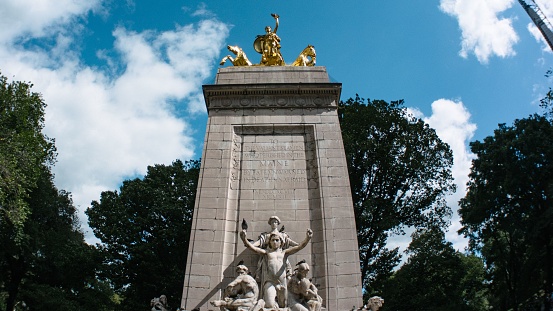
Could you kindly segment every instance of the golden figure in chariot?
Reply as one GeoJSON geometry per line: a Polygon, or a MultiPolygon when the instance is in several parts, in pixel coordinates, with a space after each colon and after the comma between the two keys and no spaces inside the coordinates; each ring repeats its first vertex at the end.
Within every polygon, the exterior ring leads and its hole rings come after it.
{"type": "MultiPolygon", "coordinates": [[[[253,45],[255,51],[261,54],[261,62],[256,66],[284,66],[286,65],[280,50],[281,46],[280,43],[281,39],[276,33],[279,26],[279,15],[272,12],[271,16],[275,19],[276,23],[274,30],[269,26],[265,26],[265,34],[257,36],[253,45]]],[[[228,55],[221,60],[220,65],[223,65],[229,59],[234,66],[252,66],[252,64],[244,52],[240,47],[228,45],[227,48],[236,56],[228,55]]],[[[316,62],[316,53],[313,45],[308,45],[300,54],[296,60],[290,66],[314,66],[316,62]]]]}

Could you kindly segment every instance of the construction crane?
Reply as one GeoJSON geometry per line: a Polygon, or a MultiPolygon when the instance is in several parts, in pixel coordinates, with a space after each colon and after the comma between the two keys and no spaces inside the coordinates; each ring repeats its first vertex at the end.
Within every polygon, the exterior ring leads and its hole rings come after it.
{"type": "Polygon", "coordinates": [[[534,0],[518,0],[532,20],[538,29],[539,29],[548,45],[553,51],[553,27],[545,15],[539,7],[534,0]]]}

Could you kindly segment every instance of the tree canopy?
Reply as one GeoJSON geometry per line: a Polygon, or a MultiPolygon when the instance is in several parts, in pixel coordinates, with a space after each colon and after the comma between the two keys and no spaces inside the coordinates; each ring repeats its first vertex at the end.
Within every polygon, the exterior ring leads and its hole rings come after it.
{"type": "Polygon", "coordinates": [[[32,91],[32,84],[19,81],[9,83],[6,77],[0,74],[0,224],[7,223],[13,224],[19,233],[29,212],[28,203],[26,199],[40,177],[42,165],[51,165],[55,162],[56,151],[53,139],[48,138],[42,131],[44,126],[44,110],[46,105],[40,94],[32,91]]]}
{"type": "Polygon", "coordinates": [[[0,289],[7,294],[5,302],[5,310],[12,311],[17,303],[25,303],[31,310],[111,310],[111,291],[107,285],[96,278],[102,260],[96,248],[85,243],[83,235],[80,231],[76,211],[69,193],[59,190],[54,186],[52,176],[47,168],[43,167],[36,184],[25,200],[29,210],[28,219],[24,222],[18,241],[15,237],[17,233],[13,224],[3,223],[0,230],[0,289]]]}
{"type": "Polygon", "coordinates": [[[387,309],[399,311],[417,310],[432,311],[448,310],[471,311],[486,310],[487,306],[486,293],[484,285],[484,266],[482,260],[472,255],[467,256],[454,250],[452,243],[445,240],[445,233],[436,228],[418,230],[413,235],[413,239],[406,251],[410,256],[406,263],[385,283],[386,305],[387,309]]]}
{"type": "Polygon", "coordinates": [[[199,161],[189,161],[184,163],[177,159],[171,166],[161,165],[149,166],[144,178],[124,181],[119,191],[102,191],[100,201],[94,201],[86,212],[89,217],[89,223],[95,234],[103,243],[101,247],[106,256],[106,265],[104,276],[110,279],[115,289],[122,296],[121,310],[137,310],[146,306],[154,295],[166,294],[171,304],[181,297],[186,264],[191,223],[199,170],[199,161]]]}
{"type": "Polygon", "coordinates": [[[477,156],[472,165],[467,195],[460,201],[460,213],[463,227],[460,232],[470,238],[470,245],[473,250],[482,254],[488,269],[495,306],[501,310],[520,310],[537,300],[551,308],[553,275],[553,123],[544,116],[534,115],[524,119],[516,120],[511,127],[501,123],[492,136],[488,136],[484,140],[471,143],[471,149],[477,156]]]}
{"type": "Polygon", "coordinates": [[[409,226],[420,228],[433,226],[442,227],[447,225],[451,210],[446,204],[445,195],[455,190],[451,169],[453,162],[453,157],[450,149],[425,122],[410,115],[403,105],[403,101],[387,102],[379,100],[367,101],[358,97],[340,103],[339,115],[355,212],[364,291],[369,294],[375,291],[385,279],[391,275],[393,269],[399,262],[398,249],[389,250],[386,246],[388,236],[394,233],[402,234],[404,228],[409,226]]]}
{"type": "Polygon", "coordinates": [[[24,304],[34,310],[105,310],[111,305],[109,288],[95,277],[100,261],[96,249],[86,244],[83,235],[79,230],[79,224],[70,194],[55,187],[50,170],[55,161],[56,151],[53,139],[48,138],[42,131],[44,127],[44,110],[46,105],[40,94],[31,91],[33,84],[17,81],[8,83],[7,78],[0,75],[0,292],[0,308],[9,311],[13,311],[16,305],[20,307],[24,304]]]}

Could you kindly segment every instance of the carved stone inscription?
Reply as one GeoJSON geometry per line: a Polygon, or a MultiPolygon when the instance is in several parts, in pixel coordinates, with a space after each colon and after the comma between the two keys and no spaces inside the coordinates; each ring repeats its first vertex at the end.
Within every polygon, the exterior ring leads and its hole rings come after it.
{"type": "Polygon", "coordinates": [[[255,196],[268,199],[283,199],[288,198],[293,199],[293,189],[307,187],[307,173],[305,157],[305,144],[302,135],[261,135],[259,136],[244,137],[244,142],[242,146],[242,150],[241,185],[241,189],[253,189],[255,196]]]}
{"type": "MultiPolygon", "coordinates": [[[[233,140],[231,159],[231,194],[236,200],[238,208],[237,220],[248,219],[250,226],[250,230],[256,234],[266,231],[267,219],[273,215],[278,215],[286,225],[287,232],[294,236],[304,236],[305,228],[311,226],[310,203],[311,197],[319,197],[318,188],[317,167],[315,157],[315,145],[312,127],[286,126],[271,126],[236,127],[233,140]]],[[[301,255],[308,259],[311,255],[311,249],[304,249],[301,255]]],[[[257,263],[253,258],[249,264],[254,267],[257,263]]]]}

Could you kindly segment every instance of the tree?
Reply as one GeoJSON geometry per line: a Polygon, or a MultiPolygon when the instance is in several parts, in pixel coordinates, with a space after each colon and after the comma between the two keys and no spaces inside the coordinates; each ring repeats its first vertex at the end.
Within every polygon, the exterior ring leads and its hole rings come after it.
{"type": "Polygon", "coordinates": [[[17,304],[23,301],[33,309],[51,310],[104,310],[104,306],[109,305],[109,292],[95,277],[96,267],[99,263],[96,249],[87,245],[80,230],[69,192],[60,191],[54,186],[50,168],[55,162],[56,152],[54,141],[43,134],[45,103],[39,93],[31,92],[32,84],[23,82],[8,82],[6,77],[0,75],[0,290],[0,304],[5,310],[12,311],[17,304]]]}
{"type": "Polygon", "coordinates": [[[18,81],[8,83],[7,78],[0,74],[0,225],[13,225],[17,232],[21,233],[22,227],[29,212],[28,205],[26,199],[30,191],[34,188],[41,173],[42,165],[52,165],[56,158],[54,141],[42,133],[44,125],[44,110],[46,105],[39,93],[31,92],[32,84],[18,81]]]}
{"type": "Polygon", "coordinates": [[[2,247],[0,251],[0,286],[8,294],[4,305],[6,311],[12,311],[17,303],[24,303],[33,310],[108,310],[111,306],[111,289],[95,277],[102,259],[96,248],[85,243],[83,235],[80,231],[75,208],[68,192],[58,190],[54,185],[52,176],[48,168],[43,165],[41,173],[35,185],[25,200],[29,210],[28,219],[23,225],[18,241],[15,237],[18,233],[14,228],[15,224],[7,223],[0,228],[0,239],[2,247]]]}
{"type": "Polygon", "coordinates": [[[390,234],[404,234],[404,228],[410,226],[420,228],[432,226],[443,227],[447,225],[451,210],[446,204],[445,195],[455,190],[451,169],[453,162],[452,152],[447,144],[440,140],[435,131],[422,121],[409,115],[403,106],[403,100],[389,103],[380,100],[366,101],[358,97],[340,103],[339,113],[355,213],[364,291],[369,294],[375,292],[383,281],[391,275],[393,269],[399,262],[398,249],[388,250],[385,245],[390,234]]]}
{"type": "MultiPolygon", "coordinates": [[[[545,110],[544,111],[544,115],[550,118],[550,120],[553,116],[553,91],[550,86],[548,90],[548,91],[544,97],[540,101],[540,107],[545,110]]],[[[553,77],[553,69],[549,69],[546,73],[545,76],[549,78],[553,77]]]]}
{"type": "Polygon", "coordinates": [[[471,249],[482,254],[488,270],[492,293],[496,298],[492,303],[500,310],[521,310],[539,298],[547,311],[553,307],[551,303],[553,280],[553,123],[544,116],[534,115],[524,119],[516,120],[513,126],[499,125],[492,136],[486,137],[482,142],[478,141],[471,143],[471,150],[478,156],[473,161],[466,196],[460,201],[461,233],[468,237],[471,249]]]}
{"type": "Polygon", "coordinates": [[[452,243],[446,241],[444,232],[436,228],[419,230],[413,233],[413,239],[406,252],[411,255],[408,260],[386,283],[383,295],[386,301],[386,308],[392,310],[418,310],[433,311],[446,310],[473,311],[486,310],[487,304],[485,295],[484,274],[484,266],[482,261],[477,257],[471,255],[466,256],[454,250],[452,243]]]}
{"type": "Polygon", "coordinates": [[[182,293],[182,283],[185,270],[192,216],[199,173],[199,161],[184,162],[177,160],[170,166],[161,165],[149,166],[145,178],[124,181],[119,191],[110,191],[102,192],[100,201],[94,201],[86,212],[89,217],[89,223],[95,234],[102,242],[102,247],[107,257],[107,267],[104,275],[110,279],[116,290],[122,297],[121,310],[137,310],[148,304],[153,295],[165,294],[172,301],[179,299],[182,293]]]}

